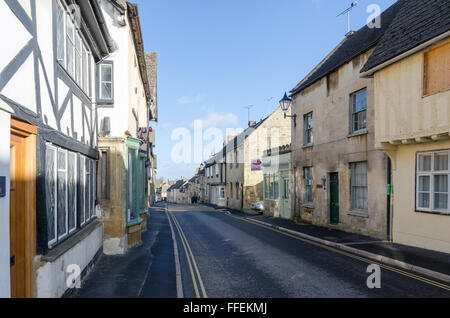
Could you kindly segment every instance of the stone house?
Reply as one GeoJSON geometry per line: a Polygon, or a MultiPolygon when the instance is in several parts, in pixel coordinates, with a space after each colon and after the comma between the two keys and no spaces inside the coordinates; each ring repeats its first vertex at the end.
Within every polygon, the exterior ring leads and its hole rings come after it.
{"type": "Polygon", "coordinates": [[[176,180],[176,181],[173,185],[168,188],[167,193],[167,198],[169,203],[174,203],[178,204],[186,202],[185,201],[184,187],[187,183],[187,179],[183,178],[180,180],[176,180]]]}
{"type": "Polygon", "coordinates": [[[97,114],[95,84],[96,66],[114,51],[113,41],[107,26],[101,23],[104,17],[97,1],[24,0],[20,1],[0,1],[0,39],[3,44],[0,53],[0,128],[2,141],[0,147],[0,248],[0,297],[60,297],[72,291],[67,284],[67,269],[70,264],[77,264],[82,280],[102,253],[103,225],[96,195],[96,179],[98,158],[97,131],[97,114]]]}
{"type": "Polygon", "coordinates": [[[264,151],[291,143],[291,128],[284,117],[284,113],[280,106],[274,112],[267,117],[262,119],[257,123],[253,123],[247,130],[242,133],[243,137],[243,153],[238,152],[242,159],[244,181],[243,179],[243,209],[247,210],[251,208],[251,203],[260,202],[264,200],[264,190],[263,163],[264,151]]]}
{"type": "Polygon", "coordinates": [[[293,217],[291,207],[291,154],[291,145],[284,145],[264,151],[263,160],[264,192],[264,200],[265,214],[270,216],[290,219],[293,217]]]}
{"type": "Polygon", "coordinates": [[[209,159],[205,162],[207,191],[208,191],[208,203],[212,204],[217,206],[226,207],[226,165],[225,146],[223,149],[214,155],[209,159]]]}
{"type": "Polygon", "coordinates": [[[450,75],[450,9],[447,2],[435,0],[421,1],[420,0],[400,1],[402,7],[390,29],[387,31],[362,70],[362,76],[374,78],[375,102],[374,106],[375,124],[374,122],[376,148],[385,152],[392,160],[393,184],[394,188],[392,200],[393,211],[391,215],[392,239],[397,243],[450,253],[450,75]]]}
{"type": "Polygon", "coordinates": [[[137,7],[123,0],[117,1],[103,0],[99,3],[114,42],[116,50],[113,55],[103,60],[97,67],[98,73],[96,86],[99,126],[99,147],[100,155],[98,181],[98,197],[105,218],[104,239],[104,253],[109,255],[124,254],[128,249],[141,243],[141,234],[147,227],[149,188],[148,180],[152,171],[149,158],[153,158],[153,145],[149,145],[149,121],[156,118],[154,105],[151,104],[151,96],[139,17],[137,7]]]}
{"type": "Polygon", "coordinates": [[[367,25],[355,32],[350,32],[342,42],[309,74],[290,92],[293,99],[292,112],[297,115],[296,122],[292,122],[292,209],[304,221],[323,226],[331,226],[348,231],[385,238],[389,236],[387,224],[390,207],[387,206],[388,171],[389,159],[384,153],[375,149],[375,120],[374,89],[373,78],[360,78],[360,71],[397,14],[402,1],[399,1],[381,14],[381,28],[371,28],[367,25]]]}
{"type": "Polygon", "coordinates": [[[227,207],[234,209],[241,210],[243,209],[244,196],[243,192],[244,178],[244,167],[243,163],[244,145],[244,134],[242,133],[234,137],[229,137],[229,140],[226,146],[226,185],[227,207]]]}

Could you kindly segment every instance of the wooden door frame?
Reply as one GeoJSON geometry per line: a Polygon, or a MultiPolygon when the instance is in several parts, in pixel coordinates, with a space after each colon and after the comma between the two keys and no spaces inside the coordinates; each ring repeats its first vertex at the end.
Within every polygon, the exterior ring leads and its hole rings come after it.
{"type": "Polygon", "coordinates": [[[25,297],[29,298],[34,297],[34,258],[36,254],[36,143],[37,127],[11,117],[11,134],[10,138],[11,140],[15,137],[25,138],[24,145],[26,154],[24,172],[24,177],[26,181],[24,184],[25,196],[25,223],[24,228],[26,236],[25,237],[25,293],[25,297]]]}

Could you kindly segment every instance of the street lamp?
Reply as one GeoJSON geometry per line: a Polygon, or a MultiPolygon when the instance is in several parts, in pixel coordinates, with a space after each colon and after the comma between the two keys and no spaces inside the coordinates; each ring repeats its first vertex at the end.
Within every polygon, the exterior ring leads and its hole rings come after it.
{"type": "Polygon", "coordinates": [[[292,99],[287,96],[287,93],[285,93],[283,98],[280,101],[280,105],[282,109],[284,112],[284,117],[285,119],[289,117],[294,119],[294,127],[296,127],[296,120],[297,116],[296,114],[292,115],[287,115],[287,112],[292,105],[292,99]]]}

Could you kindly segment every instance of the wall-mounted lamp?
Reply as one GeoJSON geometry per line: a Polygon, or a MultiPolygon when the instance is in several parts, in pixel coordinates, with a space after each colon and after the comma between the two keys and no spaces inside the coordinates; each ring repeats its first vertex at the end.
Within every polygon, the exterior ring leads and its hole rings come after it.
{"type": "Polygon", "coordinates": [[[284,117],[285,119],[289,117],[294,119],[294,127],[296,127],[296,120],[297,116],[296,114],[292,115],[287,115],[287,112],[292,105],[292,99],[287,96],[287,93],[285,93],[284,97],[280,101],[280,105],[282,109],[284,112],[284,117]]]}

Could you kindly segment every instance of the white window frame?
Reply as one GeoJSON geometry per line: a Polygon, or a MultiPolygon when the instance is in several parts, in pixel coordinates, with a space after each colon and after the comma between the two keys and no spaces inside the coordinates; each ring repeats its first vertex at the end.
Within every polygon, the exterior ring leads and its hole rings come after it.
{"type": "Polygon", "coordinates": [[[82,191],[81,195],[83,196],[83,202],[82,209],[81,213],[83,213],[83,220],[84,221],[80,222],[81,227],[82,227],[87,223],[85,215],[85,199],[86,201],[85,194],[85,174],[86,169],[85,164],[85,156],[81,155],[79,156],[80,164],[80,168],[79,173],[80,175],[82,171],[82,179],[79,181],[82,181],[81,187],[82,191]],[[81,164],[83,164],[83,168],[81,172],[81,164]]]}
{"type": "Polygon", "coordinates": [[[303,128],[304,140],[303,142],[305,147],[310,146],[312,146],[314,143],[314,113],[312,112],[310,112],[304,115],[304,126],[303,128]],[[311,139],[310,142],[307,142],[307,137],[310,131],[311,135],[311,139]],[[307,124],[309,121],[309,116],[311,119],[311,127],[308,127],[307,124]]]}
{"type": "Polygon", "coordinates": [[[450,215],[450,153],[450,149],[442,149],[444,150],[439,150],[423,152],[418,152],[416,155],[416,179],[415,202],[415,207],[417,212],[421,212],[436,213],[450,215]],[[435,189],[434,178],[437,175],[447,175],[448,182],[447,189],[447,210],[439,209],[434,209],[434,198],[435,194],[434,187],[435,189]],[[419,191],[419,179],[424,176],[430,176],[430,191],[428,192],[430,196],[429,201],[429,208],[419,207],[419,193],[427,193],[423,191],[419,191]],[[448,165],[447,170],[435,171],[435,154],[444,154],[446,153],[448,157],[448,165]],[[430,171],[420,171],[420,160],[419,162],[421,156],[431,156],[431,166],[430,171]]]}
{"type": "MultiPolygon", "coordinates": [[[[67,12],[65,8],[61,3],[60,1],[57,1],[58,8],[62,11],[62,34],[63,38],[62,49],[62,53],[63,57],[62,60],[57,58],[57,60],[60,64],[65,66],[66,60],[66,18],[67,12]]],[[[59,31],[59,25],[57,25],[57,34],[59,31]]],[[[57,41],[57,46],[58,46],[58,42],[57,41]]],[[[58,47],[57,48],[57,53],[58,51],[58,47]]]]}
{"type": "Polygon", "coordinates": [[[109,62],[107,63],[101,63],[99,66],[98,78],[99,80],[98,85],[100,86],[98,87],[99,93],[99,99],[103,101],[110,101],[114,100],[114,64],[109,62]],[[105,83],[111,84],[111,96],[109,97],[102,96],[102,84],[105,83]],[[103,80],[102,75],[103,73],[101,68],[108,67],[111,69],[111,79],[112,80],[108,81],[103,80]]]}
{"type": "MultiPolygon", "coordinates": [[[[69,154],[74,156],[74,166],[75,172],[74,170],[74,175],[75,181],[74,179],[75,185],[75,213],[74,224],[74,228],[70,229],[68,224],[69,231],[69,235],[73,233],[77,230],[78,226],[77,227],[78,219],[78,169],[78,157],[76,153],[74,152],[68,152],[67,159],[67,171],[69,171],[68,168],[68,158],[69,154]]],[[[67,185],[67,201],[68,199],[68,189],[69,187],[67,185]]],[[[67,182],[68,180],[68,173],[67,175],[67,182]]],[[[67,211],[69,211],[68,207],[67,206],[67,211]]],[[[69,222],[67,218],[67,225],[68,223],[69,222]]]]}
{"type": "Polygon", "coordinates": [[[264,175],[263,182],[263,191],[264,195],[263,196],[265,200],[275,201],[279,201],[280,197],[280,181],[279,174],[280,173],[277,172],[273,173],[268,173],[264,175]]]}
{"type": "Polygon", "coordinates": [[[350,206],[352,211],[355,211],[368,212],[368,201],[369,196],[368,189],[368,162],[366,161],[362,161],[358,162],[351,162],[350,165],[350,206]],[[365,186],[361,185],[354,185],[352,175],[353,177],[353,169],[359,164],[365,164],[365,170],[366,174],[365,181],[366,179],[366,184],[365,186]],[[366,200],[365,204],[367,208],[356,208],[356,202],[354,202],[354,188],[366,188],[366,200]]]}
{"type": "MultiPolygon", "coordinates": [[[[57,158],[57,162],[56,169],[57,173],[56,186],[56,190],[58,187],[58,173],[61,172],[65,172],[66,183],[65,192],[65,232],[60,237],[57,232],[57,240],[59,241],[65,238],[69,235],[68,222],[68,188],[67,184],[68,178],[68,154],[67,150],[59,148],[57,148],[57,153],[61,152],[65,154],[65,169],[60,169],[58,166],[58,156],[57,158]]],[[[58,204],[56,204],[56,211],[57,211],[56,215],[58,215],[58,204]]],[[[56,201],[58,202],[58,197],[56,197],[56,201]]]]}
{"type": "Polygon", "coordinates": [[[314,168],[312,167],[303,167],[303,171],[304,189],[304,198],[303,198],[305,206],[306,205],[313,205],[314,203],[314,168]],[[307,190],[309,186],[311,189],[311,191],[312,201],[307,201],[307,195],[308,191],[307,190]],[[310,171],[311,176],[310,180],[309,178],[307,178],[307,171],[310,171]],[[309,180],[311,183],[312,184],[308,184],[309,180]]]}
{"type": "MultiPolygon", "coordinates": [[[[47,242],[50,249],[51,248],[61,241],[70,236],[78,230],[79,230],[78,221],[78,197],[79,193],[78,184],[80,171],[78,167],[79,161],[87,159],[81,155],[78,159],[78,154],[75,152],[67,150],[49,143],[46,146],[46,151],[51,150],[53,151],[54,164],[53,173],[55,179],[54,192],[55,203],[54,220],[54,226],[55,238],[47,242]],[[58,172],[64,172],[66,180],[65,193],[65,233],[61,235],[58,235],[58,172]],[[74,157],[74,164],[75,202],[71,202],[74,206],[75,215],[74,216],[74,225],[71,229],[69,227],[69,155],[74,157]],[[60,169],[58,166],[58,153],[60,152],[65,154],[65,169],[60,169]]],[[[94,219],[95,214],[86,219],[86,214],[85,207],[84,205],[82,213],[85,215],[84,221],[80,224],[81,228],[85,224],[94,219]]],[[[93,212],[95,211],[95,198],[91,198],[89,204],[93,212]]],[[[91,165],[95,171],[95,161],[91,159],[87,158],[91,165]]],[[[92,179],[92,187],[95,187],[95,173],[92,179]]],[[[84,185],[82,194],[85,202],[85,198],[84,185]]],[[[86,177],[85,171],[84,169],[84,181],[86,177]]],[[[94,190],[89,189],[90,193],[94,190]]]]}
{"type": "Polygon", "coordinates": [[[53,150],[54,154],[53,153],[54,159],[54,164],[53,171],[55,183],[53,191],[54,191],[54,198],[56,202],[55,203],[54,214],[53,219],[54,217],[54,229],[55,237],[52,241],[48,241],[48,246],[50,247],[54,245],[58,240],[57,223],[57,209],[58,211],[57,202],[57,197],[58,199],[57,192],[57,174],[58,170],[57,165],[57,147],[55,147],[47,143],[46,147],[46,151],[50,149],[53,150]]]}
{"type": "Polygon", "coordinates": [[[89,211],[86,211],[86,195],[85,196],[84,207],[85,223],[89,223],[91,220],[91,215],[90,211],[91,207],[91,190],[90,185],[91,165],[91,161],[89,158],[85,157],[85,164],[84,177],[85,181],[84,186],[84,193],[86,194],[86,187],[88,187],[88,201],[89,211]],[[89,172],[87,172],[86,165],[86,161],[87,161],[89,168],[89,172]]]}
{"type": "Polygon", "coordinates": [[[356,134],[361,133],[367,131],[367,90],[368,89],[364,88],[362,89],[357,91],[351,94],[350,95],[350,106],[351,118],[350,122],[351,128],[350,130],[351,134],[356,134]],[[366,98],[365,103],[365,107],[364,109],[359,111],[355,111],[355,103],[354,99],[355,99],[357,95],[362,93],[365,92],[366,98]],[[357,130],[354,129],[355,119],[355,115],[357,115],[361,113],[365,113],[366,119],[364,125],[365,127],[361,128],[357,130]]]}

